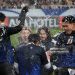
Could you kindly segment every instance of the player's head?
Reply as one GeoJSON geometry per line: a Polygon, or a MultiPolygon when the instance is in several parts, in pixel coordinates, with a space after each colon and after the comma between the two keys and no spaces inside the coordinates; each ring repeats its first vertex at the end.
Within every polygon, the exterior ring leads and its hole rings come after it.
{"type": "Polygon", "coordinates": [[[22,43],[27,43],[28,41],[28,37],[32,32],[30,27],[28,27],[24,26],[20,32],[20,38],[19,42],[22,43]]]}
{"type": "Polygon", "coordinates": [[[30,28],[28,27],[23,27],[21,31],[20,30],[20,35],[21,39],[22,37],[27,39],[28,37],[32,32],[30,28]]]}
{"type": "Polygon", "coordinates": [[[50,31],[49,31],[48,27],[42,27],[38,29],[38,33],[40,37],[41,40],[47,40],[51,39],[50,31]]]}
{"type": "Polygon", "coordinates": [[[70,15],[69,16],[65,16],[62,20],[62,25],[65,31],[71,31],[73,27],[75,24],[75,17],[70,15]]]}
{"type": "Polygon", "coordinates": [[[72,24],[70,23],[75,23],[75,17],[71,15],[67,16],[65,16],[62,20],[62,22],[68,23],[72,24]]]}
{"type": "Polygon", "coordinates": [[[0,13],[0,22],[4,22],[5,18],[6,18],[5,13],[4,15],[1,11],[0,13]]]}
{"type": "Polygon", "coordinates": [[[29,42],[34,42],[32,43],[36,44],[40,42],[40,38],[38,34],[30,34],[28,38],[29,42]]]}

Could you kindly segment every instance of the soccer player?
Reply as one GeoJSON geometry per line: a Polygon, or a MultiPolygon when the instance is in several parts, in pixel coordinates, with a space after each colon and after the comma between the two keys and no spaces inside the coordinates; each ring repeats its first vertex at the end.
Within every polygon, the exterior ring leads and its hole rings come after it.
{"type": "Polygon", "coordinates": [[[21,31],[24,25],[25,17],[28,10],[27,6],[26,8],[25,6],[21,11],[20,15],[19,16],[19,20],[18,18],[19,22],[19,25],[15,27],[6,27],[4,24],[3,26],[4,22],[5,18],[6,18],[5,14],[4,14],[0,12],[0,75],[13,75],[11,63],[12,61],[12,55],[11,51],[12,53],[12,48],[10,40],[10,35],[15,34],[21,31]]]}
{"type": "Polygon", "coordinates": [[[20,75],[41,75],[42,64],[43,66],[48,63],[45,52],[43,48],[39,46],[40,42],[40,38],[38,34],[30,34],[28,38],[29,42],[27,45],[22,45],[17,48],[16,49],[16,59],[19,66],[19,71],[20,75]]]}
{"type": "Polygon", "coordinates": [[[69,75],[68,70],[66,69],[71,68],[75,68],[75,61],[74,63],[75,59],[75,31],[73,30],[72,29],[75,23],[75,18],[73,16],[69,15],[70,16],[65,16],[62,20],[62,24],[64,32],[60,33],[57,37],[56,42],[57,40],[56,45],[57,47],[62,48],[63,47],[68,49],[69,51],[69,53],[67,54],[62,54],[62,57],[60,54],[59,61],[56,62],[59,63],[55,65],[58,67],[61,67],[62,70],[58,71],[60,72],[60,75],[64,75],[62,74],[67,75],[69,75]],[[61,57],[61,58],[60,59],[60,57],[61,57]]]}

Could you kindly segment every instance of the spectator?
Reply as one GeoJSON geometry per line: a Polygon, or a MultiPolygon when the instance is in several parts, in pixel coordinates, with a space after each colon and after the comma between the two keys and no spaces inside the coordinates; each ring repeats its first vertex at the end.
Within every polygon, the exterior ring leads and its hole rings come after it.
{"type": "Polygon", "coordinates": [[[60,5],[60,8],[62,4],[64,6],[65,5],[69,5],[70,8],[72,4],[73,6],[75,3],[75,1],[73,0],[68,1],[66,0],[35,0],[37,1],[31,0],[0,0],[0,8],[21,8],[21,7],[26,5],[27,4],[31,6],[35,4],[36,2],[36,7],[41,8],[45,8],[43,7],[47,8],[45,7],[49,8],[51,6],[56,6],[60,5]],[[70,6],[70,4],[71,4],[71,5],[70,6]]]}

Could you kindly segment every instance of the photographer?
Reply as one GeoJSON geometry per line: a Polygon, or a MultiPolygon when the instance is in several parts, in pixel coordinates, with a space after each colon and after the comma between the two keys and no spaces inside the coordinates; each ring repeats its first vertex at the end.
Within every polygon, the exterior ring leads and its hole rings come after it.
{"type": "Polygon", "coordinates": [[[0,13],[0,75],[13,75],[13,71],[12,71],[12,65],[11,65],[12,60],[11,59],[12,59],[12,55],[11,55],[12,53],[11,52],[12,52],[12,46],[11,46],[10,37],[12,34],[16,34],[16,33],[20,32],[24,25],[25,17],[28,10],[28,7],[25,7],[21,10],[21,13],[20,12],[19,19],[18,20],[19,20],[19,25],[15,27],[7,27],[5,25],[3,25],[4,21],[6,17],[3,13],[0,13]],[[11,54],[10,54],[11,53],[11,54]],[[10,59],[9,59],[10,58],[10,59]]]}
{"type": "MultiPolygon", "coordinates": [[[[62,24],[64,31],[65,32],[59,33],[61,34],[56,37],[57,39],[56,38],[57,43],[56,41],[56,46],[59,48],[63,48],[61,47],[66,48],[70,51],[69,52],[68,54],[64,54],[63,53],[62,58],[59,62],[58,60],[58,64],[55,66],[60,67],[62,68],[59,70],[59,74],[57,75],[64,75],[62,74],[69,75],[69,73],[67,69],[70,68],[75,68],[75,61],[74,63],[75,59],[75,31],[72,30],[72,28],[75,24],[75,18],[73,16],[69,15],[70,16],[65,16],[62,21],[63,23],[62,24]]],[[[59,59],[60,59],[60,58],[59,57],[59,59]]]]}

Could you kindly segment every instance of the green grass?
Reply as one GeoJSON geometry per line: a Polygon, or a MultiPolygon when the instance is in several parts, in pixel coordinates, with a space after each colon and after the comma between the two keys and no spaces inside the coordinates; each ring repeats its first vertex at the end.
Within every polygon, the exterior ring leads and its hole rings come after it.
{"type": "Polygon", "coordinates": [[[50,30],[51,36],[52,36],[61,31],[59,28],[51,28],[50,30]]]}
{"type": "Polygon", "coordinates": [[[14,47],[15,47],[19,44],[19,40],[18,39],[19,34],[14,34],[16,35],[12,35],[11,38],[11,42],[14,47]]]}
{"type": "MultiPolygon", "coordinates": [[[[19,32],[18,34],[12,35],[11,38],[12,45],[15,47],[19,44],[18,38],[19,36],[19,32]]],[[[52,36],[56,34],[56,33],[60,32],[60,29],[58,28],[50,28],[51,37],[52,36]]],[[[33,30],[33,34],[34,33],[37,31],[35,29],[31,29],[33,30]]]]}

